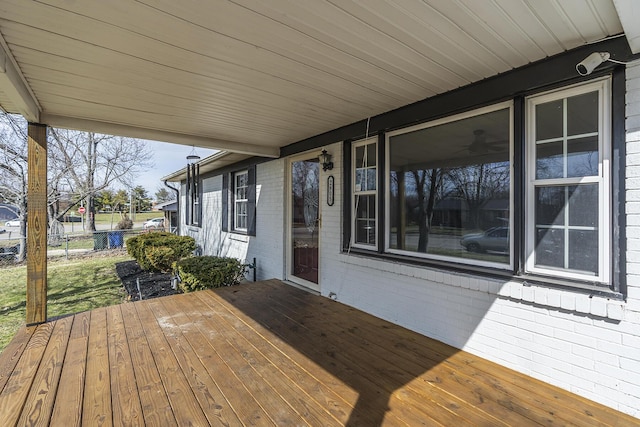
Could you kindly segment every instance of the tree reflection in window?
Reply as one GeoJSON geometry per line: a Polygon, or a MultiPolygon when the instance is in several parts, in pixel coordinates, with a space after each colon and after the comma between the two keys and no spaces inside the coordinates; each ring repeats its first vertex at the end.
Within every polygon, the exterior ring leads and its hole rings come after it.
{"type": "Polygon", "coordinates": [[[389,249],[424,254],[509,264],[510,199],[510,109],[502,109],[434,126],[426,127],[389,137],[389,225],[389,249]],[[500,227],[505,232],[491,233],[500,227]]]}

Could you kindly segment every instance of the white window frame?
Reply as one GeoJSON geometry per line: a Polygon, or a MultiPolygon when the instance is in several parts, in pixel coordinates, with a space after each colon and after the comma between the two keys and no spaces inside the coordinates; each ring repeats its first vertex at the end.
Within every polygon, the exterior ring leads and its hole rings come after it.
{"type": "Polygon", "coordinates": [[[385,216],[386,220],[384,228],[385,252],[395,254],[446,262],[454,264],[461,264],[507,270],[512,270],[514,266],[514,213],[514,152],[513,145],[514,131],[513,127],[514,119],[514,113],[513,100],[500,103],[443,118],[422,124],[396,130],[386,134],[385,143],[385,216]],[[424,253],[391,248],[390,235],[389,230],[391,229],[390,174],[390,139],[395,136],[464,119],[505,109],[509,109],[509,181],[509,259],[508,263],[502,263],[458,257],[424,253]]]}
{"type": "Polygon", "coordinates": [[[238,226],[238,220],[239,216],[238,205],[240,204],[244,204],[246,208],[247,213],[243,215],[246,223],[248,227],[248,205],[249,200],[248,196],[249,182],[249,174],[248,170],[242,170],[232,174],[232,192],[231,192],[233,200],[233,216],[232,223],[233,225],[232,230],[246,233],[248,231],[247,227],[242,227],[238,226]],[[238,187],[237,183],[238,177],[244,175],[245,175],[246,186],[242,187],[238,187]],[[244,188],[246,193],[246,197],[241,199],[237,197],[237,192],[238,188],[244,188]]]}
{"type": "MultiPolygon", "coordinates": [[[[526,204],[526,227],[525,264],[526,272],[569,279],[584,280],[607,284],[611,283],[611,214],[610,210],[611,200],[611,173],[610,166],[611,136],[611,78],[604,78],[585,84],[580,84],[529,97],[526,101],[527,112],[526,145],[527,159],[525,163],[527,171],[526,179],[527,183],[526,204]],[[537,186],[562,185],[580,185],[582,184],[598,184],[598,275],[588,274],[573,270],[535,266],[535,190],[537,186]],[[570,178],[536,179],[536,163],[535,106],[542,103],[564,99],[594,91],[599,93],[598,141],[599,159],[597,176],[593,176],[570,178]]],[[[562,137],[566,140],[566,134],[562,137]]]]}
{"type": "MultiPolygon", "coordinates": [[[[352,205],[351,222],[351,247],[370,250],[377,250],[379,240],[378,231],[379,217],[378,213],[379,199],[378,189],[380,168],[378,154],[378,137],[374,136],[354,142],[351,147],[352,153],[351,171],[352,175],[352,197],[351,201],[352,205]],[[356,243],[357,225],[357,204],[358,196],[369,196],[371,195],[375,197],[375,239],[374,244],[356,243]],[[356,164],[356,148],[368,145],[374,144],[376,160],[375,164],[376,176],[376,186],[375,190],[369,190],[361,191],[356,189],[356,174],[358,168],[356,164]]],[[[372,166],[366,169],[373,169],[372,166]]]]}

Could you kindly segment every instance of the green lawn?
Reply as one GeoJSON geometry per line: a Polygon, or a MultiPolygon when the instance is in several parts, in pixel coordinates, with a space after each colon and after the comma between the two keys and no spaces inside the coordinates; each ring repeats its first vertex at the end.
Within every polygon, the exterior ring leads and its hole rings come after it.
{"type": "MultiPolygon", "coordinates": [[[[158,217],[163,217],[163,212],[159,211],[153,211],[151,212],[143,212],[135,213],[131,219],[137,223],[141,223],[150,219],[158,217]]],[[[95,223],[110,224],[112,221],[112,213],[97,213],[95,216],[95,223]]],[[[118,223],[122,217],[121,217],[120,213],[117,212],[113,214],[113,223],[114,225],[118,223]]]]}
{"type": "MultiPolygon", "coordinates": [[[[121,255],[112,257],[101,258],[52,261],[48,262],[48,317],[50,318],[66,314],[71,314],[120,303],[123,301],[125,294],[121,283],[115,272],[115,263],[132,259],[126,255],[121,255]]],[[[26,266],[2,268],[2,280],[0,280],[0,352],[4,349],[25,320],[26,276],[26,266]]]]}

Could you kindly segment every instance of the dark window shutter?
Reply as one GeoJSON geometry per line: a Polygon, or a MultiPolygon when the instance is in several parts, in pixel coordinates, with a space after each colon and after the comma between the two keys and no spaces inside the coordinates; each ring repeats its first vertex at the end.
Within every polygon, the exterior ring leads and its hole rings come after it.
{"type": "Polygon", "coordinates": [[[247,211],[248,215],[247,234],[252,236],[256,236],[256,166],[254,165],[248,169],[248,196],[247,211]]]}
{"type": "Polygon", "coordinates": [[[229,219],[228,220],[229,208],[228,204],[229,202],[229,174],[222,174],[222,210],[221,214],[222,222],[222,231],[228,231],[229,219]]]}

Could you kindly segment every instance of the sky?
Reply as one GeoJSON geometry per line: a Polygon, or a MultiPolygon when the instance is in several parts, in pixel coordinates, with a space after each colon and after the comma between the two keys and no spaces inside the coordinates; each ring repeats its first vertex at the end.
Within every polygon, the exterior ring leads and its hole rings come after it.
{"type": "MultiPolygon", "coordinates": [[[[152,162],[156,165],[145,172],[140,174],[135,180],[135,184],[143,186],[147,189],[149,196],[153,197],[158,189],[164,186],[161,178],[185,167],[187,163],[186,156],[190,154],[194,147],[154,141],[145,141],[148,147],[153,154],[152,162]]],[[[203,159],[218,151],[199,147],[195,147],[195,153],[203,159]]]]}

